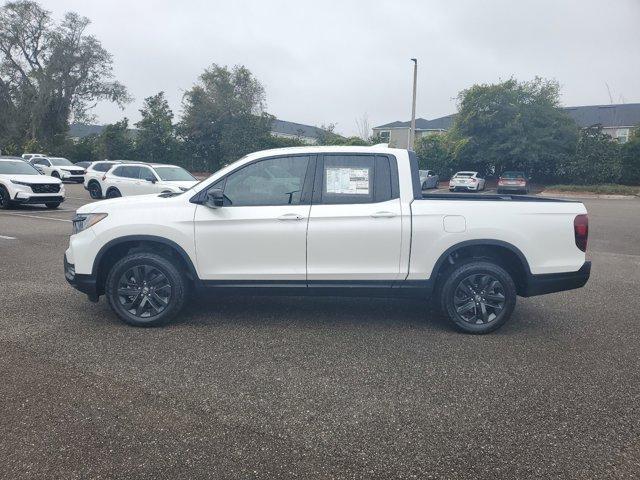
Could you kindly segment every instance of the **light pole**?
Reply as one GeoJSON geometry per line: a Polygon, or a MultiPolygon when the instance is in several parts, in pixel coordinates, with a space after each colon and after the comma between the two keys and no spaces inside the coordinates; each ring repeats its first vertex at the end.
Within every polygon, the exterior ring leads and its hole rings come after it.
{"type": "Polygon", "coordinates": [[[413,88],[412,108],[411,125],[409,137],[409,142],[408,149],[412,150],[416,147],[414,146],[415,140],[415,127],[416,105],[416,100],[417,78],[417,59],[412,57],[411,61],[414,62],[413,88]]]}

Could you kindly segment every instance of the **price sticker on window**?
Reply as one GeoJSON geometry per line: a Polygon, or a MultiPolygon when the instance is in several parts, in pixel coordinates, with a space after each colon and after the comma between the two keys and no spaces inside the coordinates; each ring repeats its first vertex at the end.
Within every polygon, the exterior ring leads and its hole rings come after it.
{"type": "Polygon", "coordinates": [[[370,191],[369,184],[369,168],[343,168],[345,167],[335,168],[330,167],[326,169],[326,193],[331,194],[365,195],[369,195],[370,191]]]}

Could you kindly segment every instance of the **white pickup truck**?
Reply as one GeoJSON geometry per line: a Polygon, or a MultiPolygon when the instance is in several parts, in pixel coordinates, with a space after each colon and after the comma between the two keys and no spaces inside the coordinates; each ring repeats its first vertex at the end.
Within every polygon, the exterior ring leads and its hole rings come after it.
{"type": "Polygon", "coordinates": [[[94,301],[104,294],[114,312],[126,323],[137,326],[161,325],[179,314],[189,290],[205,288],[248,295],[255,294],[388,296],[433,298],[459,330],[471,333],[487,333],[503,325],[513,312],[517,295],[530,296],[583,287],[590,275],[590,263],[585,258],[588,230],[587,209],[579,202],[525,196],[422,193],[416,156],[410,151],[376,146],[372,147],[298,147],[257,152],[243,157],[185,192],[112,199],[88,204],[78,209],[64,262],[66,280],[94,301]]]}

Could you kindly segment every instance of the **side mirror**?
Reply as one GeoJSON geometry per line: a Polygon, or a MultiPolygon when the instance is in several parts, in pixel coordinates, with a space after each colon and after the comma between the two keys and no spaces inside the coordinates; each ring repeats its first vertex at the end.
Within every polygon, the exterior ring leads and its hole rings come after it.
{"type": "Polygon", "coordinates": [[[208,190],[207,195],[205,202],[205,205],[210,208],[218,208],[224,206],[224,194],[222,189],[216,189],[212,189],[208,190]]]}
{"type": "Polygon", "coordinates": [[[147,181],[153,184],[157,183],[157,179],[154,177],[149,177],[145,179],[147,181]]]}

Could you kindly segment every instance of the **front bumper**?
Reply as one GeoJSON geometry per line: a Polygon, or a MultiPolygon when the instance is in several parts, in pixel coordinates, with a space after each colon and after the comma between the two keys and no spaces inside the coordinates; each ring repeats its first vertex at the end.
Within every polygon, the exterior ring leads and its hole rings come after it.
{"type": "Polygon", "coordinates": [[[69,263],[65,253],[64,258],[64,271],[67,282],[76,289],[83,293],[87,294],[93,301],[98,299],[96,278],[92,275],[80,274],[75,274],[75,266],[69,263]]]}
{"type": "Polygon", "coordinates": [[[578,271],[574,272],[568,272],[548,274],[530,275],[528,279],[527,284],[522,294],[523,297],[527,297],[580,288],[586,284],[590,276],[591,265],[591,261],[586,261],[578,271]]]}
{"type": "Polygon", "coordinates": [[[35,204],[56,203],[60,203],[64,202],[65,198],[63,195],[33,195],[25,196],[17,195],[12,201],[16,203],[23,204],[35,204]]]}
{"type": "Polygon", "coordinates": [[[83,183],[84,181],[84,175],[63,174],[62,173],[61,178],[64,181],[70,181],[79,183],[83,183]]]}

